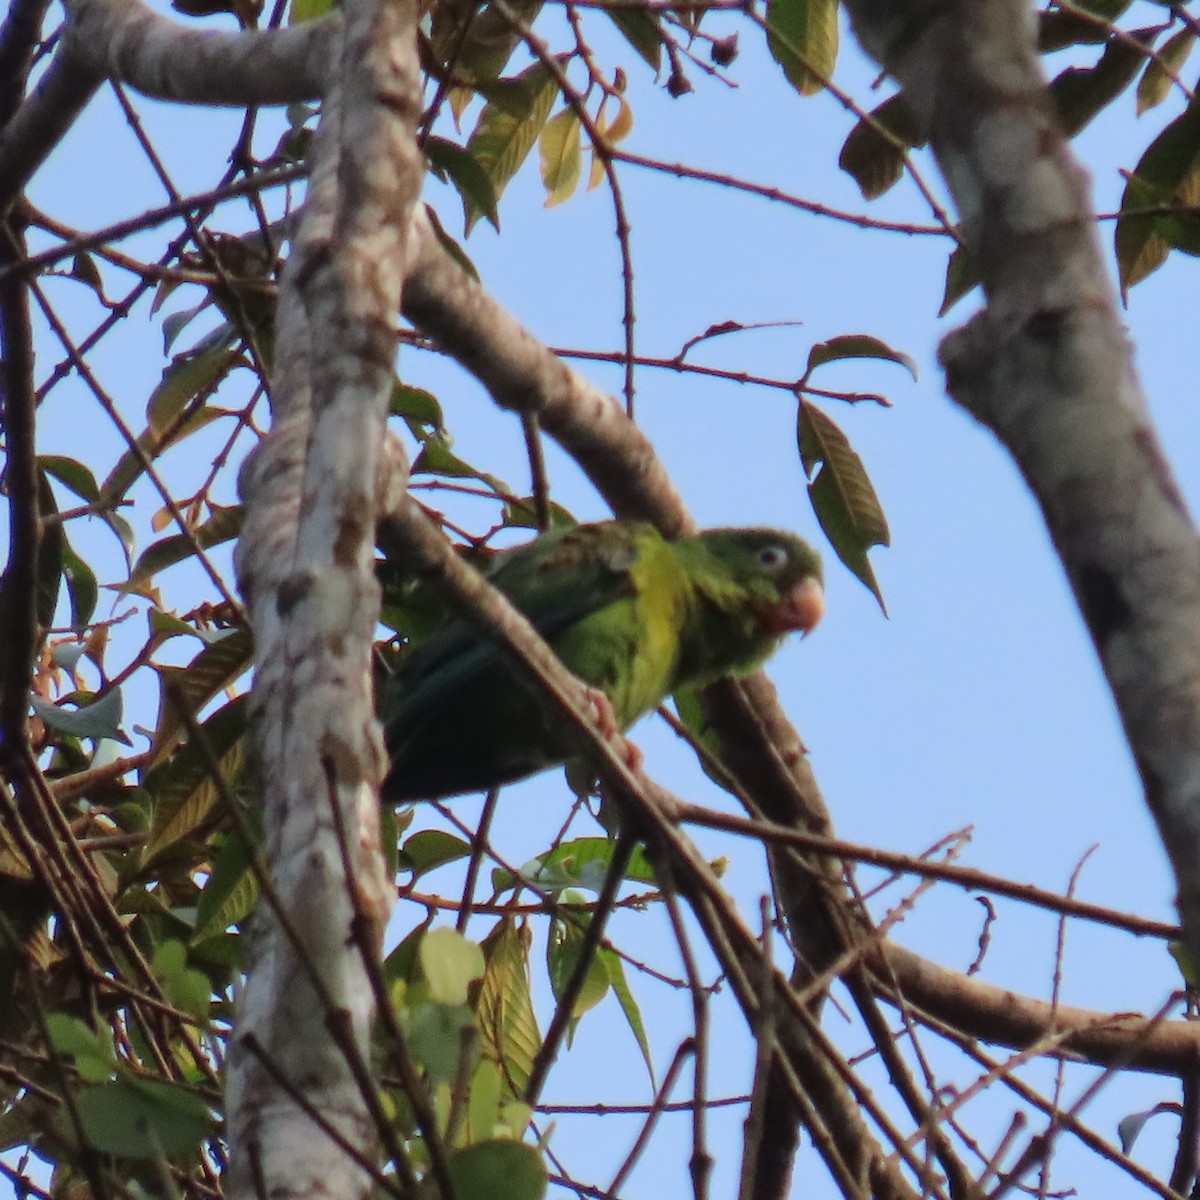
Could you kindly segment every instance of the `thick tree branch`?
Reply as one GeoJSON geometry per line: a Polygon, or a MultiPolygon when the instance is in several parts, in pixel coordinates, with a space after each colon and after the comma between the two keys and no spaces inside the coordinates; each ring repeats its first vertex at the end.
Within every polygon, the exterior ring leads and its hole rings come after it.
{"type": "Polygon", "coordinates": [[[188,103],[235,107],[290,103],[322,96],[342,23],[340,16],[280,29],[238,32],[189,29],[152,11],[138,0],[67,0],[68,22],[53,61],[0,137],[0,213],[9,207],[74,122],[106,77],[118,80],[151,97],[188,103]]]}
{"type": "Polygon", "coordinates": [[[1036,51],[1031,6],[1023,0],[975,0],[936,4],[849,2],[862,44],[902,82],[908,103],[923,121],[961,214],[963,234],[983,280],[988,307],[942,345],[950,394],[1006,444],[1038,500],[1116,699],[1149,803],[1176,873],[1181,921],[1192,955],[1200,955],[1200,538],[1168,468],[1149,418],[1095,232],[1087,182],[1060,129],[1036,51]]]}
{"type": "Polygon", "coordinates": [[[63,50],[99,74],[123,82],[149,97],[185,103],[236,107],[283,104],[319,98],[327,88],[332,59],[341,36],[341,18],[336,16],[276,29],[231,32],[191,29],[155,13],[139,0],[65,0],[69,15],[63,50]]]}
{"type": "Polygon", "coordinates": [[[336,1023],[367,1060],[374,997],[359,946],[379,943],[395,895],[380,852],[377,788],[385,760],[374,713],[370,661],[380,599],[374,573],[376,474],[394,372],[396,313],[407,265],[406,236],[424,172],[414,133],[420,104],[415,5],[404,0],[357,0],[345,7],[336,81],[327,94],[314,146],[308,198],[280,289],[273,379],[274,427],[242,471],[247,516],[237,554],[239,578],[254,624],[256,734],[267,832],[266,853],[277,888],[338,1011],[330,1013],[318,1001],[303,966],[268,908],[257,912],[248,979],[228,1070],[229,1128],[233,1146],[227,1189],[231,1196],[363,1195],[371,1181],[326,1137],[318,1137],[279,1079],[299,1085],[347,1142],[372,1155],[372,1104],[329,1030],[336,1023]],[[243,1048],[247,1036],[269,1056],[273,1070],[243,1048]],[[372,928],[351,935],[351,923],[365,918],[372,928]]]}

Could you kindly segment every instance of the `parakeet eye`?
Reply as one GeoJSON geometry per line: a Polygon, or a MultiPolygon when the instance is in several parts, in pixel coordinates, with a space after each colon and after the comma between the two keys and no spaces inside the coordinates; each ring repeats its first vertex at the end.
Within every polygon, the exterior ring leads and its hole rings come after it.
{"type": "Polygon", "coordinates": [[[764,547],[757,552],[757,561],[760,566],[773,570],[781,567],[789,560],[788,552],[784,547],[777,545],[770,545],[764,547]]]}

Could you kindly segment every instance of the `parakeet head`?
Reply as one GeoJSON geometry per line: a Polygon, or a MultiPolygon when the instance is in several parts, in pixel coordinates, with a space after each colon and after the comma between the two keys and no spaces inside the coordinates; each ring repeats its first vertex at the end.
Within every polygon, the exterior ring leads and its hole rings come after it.
{"type": "Polygon", "coordinates": [[[766,528],[725,528],[705,531],[698,539],[709,553],[722,562],[735,586],[745,590],[747,606],[753,611],[763,634],[777,636],[796,631],[807,634],[818,624],[825,610],[821,558],[814,549],[793,533],[766,528]]]}

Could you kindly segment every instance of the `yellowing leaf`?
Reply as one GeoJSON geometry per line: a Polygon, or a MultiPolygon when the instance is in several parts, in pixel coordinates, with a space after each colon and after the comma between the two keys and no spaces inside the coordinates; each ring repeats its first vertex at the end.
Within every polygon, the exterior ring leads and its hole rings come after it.
{"type": "Polygon", "coordinates": [[[832,74],[838,54],[838,0],[770,0],[767,13],[768,47],[789,81],[797,91],[804,95],[814,94],[821,91],[832,74]]]}
{"type": "Polygon", "coordinates": [[[882,595],[866,553],[873,545],[890,545],[890,536],[883,510],[861,460],[840,428],[824,412],[805,401],[800,407],[797,431],[802,464],[809,479],[810,500],[823,530],[840,559],[872,592],[886,613],[882,595]]]}
{"type": "MultiPolygon", "coordinates": [[[[486,93],[489,99],[468,142],[467,149],[487,174],[497,199],[520,167],[542,131],[558,93],[558,87],[550,71],[538,62],[513,80],[500,82],[487,88],[486,93]]],[[[468,231],[483,212],[464,197],[466,224],[468,231]]]]}
{"type": "Polygon", "coordinates": [[[578,185],[582,172],[580,120],[572,109],[565,108],[546,123],[539,140],[542,180],[547,192],[546,207],[552,207],[569,199],[578,185]]]}

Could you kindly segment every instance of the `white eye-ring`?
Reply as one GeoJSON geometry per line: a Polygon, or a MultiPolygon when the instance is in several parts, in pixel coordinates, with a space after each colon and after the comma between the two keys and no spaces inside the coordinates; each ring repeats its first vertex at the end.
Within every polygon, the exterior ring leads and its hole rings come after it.
{"type": "Polygon", "coordinates": [[[770,569],[777,569],[785,565],[789,558],[788,552],[784,547],[777,545],[768,545],[760,549],[757,554],[757,561],[759,565],[770,569]]]}

